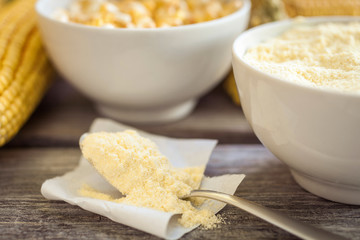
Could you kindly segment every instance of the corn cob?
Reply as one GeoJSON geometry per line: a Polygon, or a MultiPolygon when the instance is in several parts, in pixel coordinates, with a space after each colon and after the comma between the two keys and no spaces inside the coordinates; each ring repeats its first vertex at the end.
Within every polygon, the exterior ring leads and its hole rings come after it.
{"type": "Polygon", "coordinates": [[[32,113],[44,94],[50,83],[51,76],[53,72],[43,47],[39,33],[36,26],[36,17],[34,9],[35,0],[17,0],[8,3],[0,9],[0,105],[0,146],[4,145],[16,134],[32,113]]]}
{"type": "Polygon", "coordinates": [[[0,8],[4,5],[6,5],[4,4],[8,1],[6,0],[0,0],[0,8]]]}
{"type": "Polygon", "coordinates": [[[311,0],[283,0],[284,4],[285,4],[286,10],[291,17],[300,16],[311,16],[332,15],[360,15],[360,0],[315,0],[317,1],[311,0]]]}

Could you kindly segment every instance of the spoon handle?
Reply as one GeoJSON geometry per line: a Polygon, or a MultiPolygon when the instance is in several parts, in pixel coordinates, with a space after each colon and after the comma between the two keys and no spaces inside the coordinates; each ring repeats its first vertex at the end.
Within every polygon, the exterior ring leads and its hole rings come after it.
{"type": "Polygon", "coordinates": [[[344,237],[340,236],[298,221],[291,218],[279,212],[246,200],[235,196],[222,193],[214,191],[206,190],[194,190],[186,197],[201,197],[213,199],[233,205],[254,215],[268,222],[273,224],[294,235],[303,239],[315,240],[319,239],[336,240],[345,239],[344,237]]]}

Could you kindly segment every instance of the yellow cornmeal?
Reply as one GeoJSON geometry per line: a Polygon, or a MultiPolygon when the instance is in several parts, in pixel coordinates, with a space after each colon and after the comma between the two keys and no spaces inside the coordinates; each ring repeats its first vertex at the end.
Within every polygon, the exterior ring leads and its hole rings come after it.
{"type": "Polygon", "coordinates": [[[360,22],[346,23],[333,23],[321,24],[313,26],[301,26],[295,27],[287,31],[280,36],[249,49],[244,57],[248,63],[265,72],[287,80],[316,87],[329,88],[353,92],[360,93],[360,22]]]}
{"type": "Polygon", "coordinates": [[[112,198],[111,196],[100,192],[85,184],[78,192],[83,196],[95,198],[142,207],[146,207],[162,211],[176,213],[182,213],[179,223],[185,227],[191,227],[200,224],[206,228],[212,228],[222,221],[209,210],[199,210],[192,205],[190,201],[181,200],[179,198],[189,193],[191,190],[199,188],[203,176],[204,166],[181,169],[173,168],[166,157],[159,151],[155,143],[149,139],[141,137],[136,131],[128,130],[123,132],[113,133],[100,132],[87,135],[81,142],[81,149],[84,156],[106,180],[121,192],[125,197],[117,199],[112,198]]]}

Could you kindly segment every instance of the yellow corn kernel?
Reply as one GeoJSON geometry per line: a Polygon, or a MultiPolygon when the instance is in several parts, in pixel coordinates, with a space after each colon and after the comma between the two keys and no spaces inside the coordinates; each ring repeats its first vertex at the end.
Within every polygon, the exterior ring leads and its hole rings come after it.
{"type": "Polygon", "coordinates": [[[152,13],[155,9],[157,6],[157,1],[151,0],[143,0],[141,1],[143,5],[147,8],[150,13],[152,13]]]}
{"type": "Polygon", "coordinates": [[[188,20],[189,12],[188,6],[186,2],[182,1],[170,0],[172,1],[164,2],[166,1],[161,2],[155,10],[153,16],[157,26],[158,27],[180,26],[181,25],[187,24],[188,20]]]}
{"type": "Polygon", "coordinates": [[[130,17],[129,21],[133,21],[131,22],[136,25],[140,24],[144,24],[145,22],[149,22],[148,20],[151,16],[151,14],[146,6],[141,2],[129,0],[124,0],[126,1],[119,1],[117,4],[118,7],[120,12],[129,15],[130,17]]]}
{"type": "Polygon", "coordinates": [[[5,8],[0,10],[0,40],[0,117],[0,147],[7,142],[16,134],[31,114],[48,88],[53,70],[50,64],[45,51],[42,45],[40,35],[36,27],[36,16],[33,7],[36,0],[14,0],[10,3],[6,4],[5,8]]]}

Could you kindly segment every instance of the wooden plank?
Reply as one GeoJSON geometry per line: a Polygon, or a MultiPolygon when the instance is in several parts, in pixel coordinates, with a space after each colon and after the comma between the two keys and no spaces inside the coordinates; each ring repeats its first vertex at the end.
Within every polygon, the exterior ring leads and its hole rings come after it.
{"type": "MultiPolygon", "coordinates": [[[[92,103],[83,96],[63,80],[58,79],[48,93],[37,110],[17,136],[7,145],[10,147],[29,147],[33,146],[37,147],[52,146],[77,146],[79,137],[88,130],[90,125],[95,118],[102,117],[94,109],[92,103]]],[[[210,93],[202,98],[194,112],[188,117],[184,119],[173,123],[158,125],[146,126],[142,125],[135,126],[148,132],[176,137],[212,138],[219,139],[221,143],[259,143],[252,131],[243,114],[241,108],[233,104],[220,86],[210,93]]]]}
{"type": "MultiPolygon", "coordinates": [[[[80,156],[79,148],[34,148],[28,149],[10,148],[0,150],[0,239],[145,239],[157,239],[148,234],[114,222],[106,218],[60,201],[49,201],[43,198],[40,193],[40,186],[44,180],[63,174],[76,166],[80,156]]],[[[360,206],[352,206],[328,201],[317,197],[305,191],[294,182],[286,166],[279,161],[261,145],[220,145],[214,151],[206,171],[207,175],[211,176],[232,173],[244,173],[248,175],[235,194],[261,204],[279,210],[292,217],[339,234],[350,239],[360,239],[360,206]]],[[[234,207],[228,206],[220,213],[226,217],[227,224],[213,230],[204,230],[198,229],[186,235],[183,239],[295,239],[293,236],[234,207]]]]}

